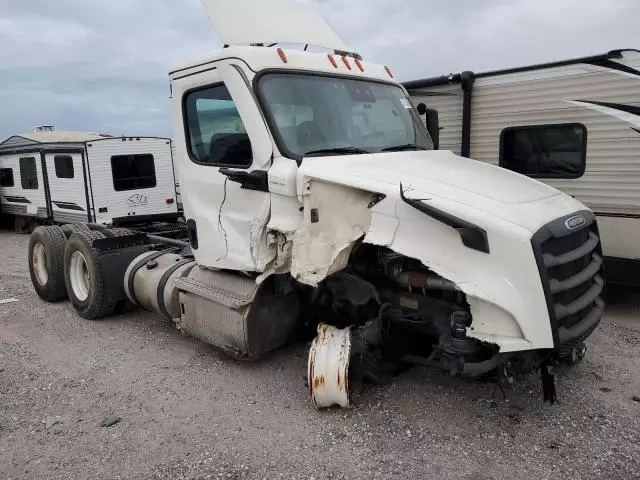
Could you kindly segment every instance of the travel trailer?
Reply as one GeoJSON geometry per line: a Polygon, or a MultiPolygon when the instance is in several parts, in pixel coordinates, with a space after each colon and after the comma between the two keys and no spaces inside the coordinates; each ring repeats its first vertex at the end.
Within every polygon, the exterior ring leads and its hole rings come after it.
{"type": "Polygon", "coordinates": [[[483,162],[472,162],[449,151],[435,150],[430,134],[390,67],[366,61],[332,31],[323,19],[307,6],[282,0],[202,0],[215,29],[227,47],[207,57],[179,65],[170,72],[174,136],[188,241],[93,225],[69,234],[58,226],[38,227],[29,238],[29,264],[33,286],[43,300],[54,301],[68,297],[79,315],[90,320],[109,315],[127,300],[155,312],[181,329],[239,359],[257,359],[306,331],[313,337],[307,361],[307,383],[314,407],[349,406],[351,385],[362,380],[378,382],[407,365],[430,365],[454,375],[477,376],[493,371],[508,384],[515,373],[540,370],[545,400],[554,401],[553,364],[579,361],[585,353],[585,340],[598,326],[604,307],[602,262],[596,218],[581,202],[545,184],[483,162]],[[307,44],[325,49],[319,52],[308,51],[307,44]]]}
{"type": "Polygon", "coordinates": [[[3,213],[15,216],[16,229],[29,229],[33,224],[50,222],[63,223],[81,223],[94,222],[110,225],[118,225],[165,220],[175,220],[178,215],[170,139],[150,137],[113,137],[103,134],[55,131],[53,127],[40,127],[29,133],[10,137],[0,144],[0,198],[3,213]]]}
{"type": "Polygon", "coordinates": [[[607,279],[612,282],[640,286],[640,161],[640,50],[622,49],[599,55],[550,63],[475,74],[469,71],[403,83],[416,103],[422,103],[438,112],[440,147],[472,159],[494,164],[537,179],[563,191],[589,206],[597,215],[604,253],[607,258],[607,279]]]}

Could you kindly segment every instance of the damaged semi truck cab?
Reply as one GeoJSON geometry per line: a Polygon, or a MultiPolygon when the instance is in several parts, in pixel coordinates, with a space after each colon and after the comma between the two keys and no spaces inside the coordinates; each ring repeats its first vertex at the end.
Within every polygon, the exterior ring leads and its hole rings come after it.
{"type": "MultiPolygon", "coordinates": [[[[435,149],[405,90],[396,82],[389,67],[368,63],[331,39],[321,43],[335,52],[319,53],[260,46],[231,46],[207,59],[178,67],[171,74],[174,124],[181,185],[187,185],[183,199],[195,261],[200,268],[240,272],[257,285],[272,277],[292,286],[300,306],[298,319],[265,313],[272,330],[289,329],[298,321],[321,328],[311,350],[308,380],[313,398],[321,405],[348,403],[348,392],[336,383],[355,356],[365,375],[377,378],[387,362],[399,361],[443,365],[449,372],[478,375],[510,360],[513,369],[539,367],[552,351],[559,357],[582,355],[583,341],[598,324],[603,308],[602,264],[594,215],[578,201],[530,178],[435,149]]],[[[253,346],[242,347],[233,348],[258,353],[253,346]]],[[[263,336],[264,346],[277,347],[263,336]]]]}
{"type": "MultiPolygon", "coordinates": [[[[178,66],[170,74],[176,154],[190,249],[174,244],[163,250],[157,243],[126,235],[108,246],[100,238],[92,244],[97,257],[119,255],[122,273],[118,279],[129,299],[174,321],[181,330],[217,346],[235,357],[256,358],[284,344],[302,330],[315,334],[308,356],[308,385],[314,406],[349,405],[349,383],[355,380],[380,381],[403,366],[414,364],[437,366],[455,375],[480,375],[496,369],[503,373],[547,369],[554,361],[581,359],[585,340],[598,324],[604,308],[602,260],[595,216],[575,199],[539,182],[504,169],[437,150],[408,95],[388,67],[367,62],[341,41],[321,18],[300,4],[289,4],[286,16],[269,13],[284,0],[233,2],[202,1],[226,48],[210,57],[178,66]],[[326,50],[320,53],[279,47],[276,43],[314,44],[326,50]],[[251,29],[238,27],[239,14],[251,29]]],[[[75,308],[91,317],[70,292],[75,308]]]]}

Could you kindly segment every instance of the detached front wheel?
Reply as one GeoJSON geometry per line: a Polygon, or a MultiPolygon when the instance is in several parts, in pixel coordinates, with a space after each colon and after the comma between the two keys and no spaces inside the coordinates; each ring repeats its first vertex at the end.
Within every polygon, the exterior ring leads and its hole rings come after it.
{"type": "Polygon", "coordinates": [[[70,236],[65,250],[64,261],[64,277],[69,298],[80,316],[87,319],[95,319],[103,317],[113,312],[116,302],[110,299],[105,287],[104,277],[97,259],[97,251],[93,246],[93,241],[104,237],[101,232],[87,230],[85,231],[77,231],[70,236]]]}

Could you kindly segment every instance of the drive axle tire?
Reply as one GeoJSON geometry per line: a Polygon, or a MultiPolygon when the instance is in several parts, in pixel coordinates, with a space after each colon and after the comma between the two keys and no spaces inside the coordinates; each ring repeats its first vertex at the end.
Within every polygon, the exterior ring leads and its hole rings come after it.
{"type": "Polygon", "coordinates": [[[134,233],[132,231],[126,228],[109,228],[101,231],[102,234],[106,237],[112,238],[126,236],[131,235],[134,233]]]}
{"type": "Polygon", "coordinates": [[[87,319],[97,319],[112,313],[117,303],[110,299],[105,289],[104,278],[99,265],[96,260],[98,251],[92,245],[94,240],[105,238],[101,232],[88,230],[73,233],[68,240],[64,256],[64,278],[69,298],[80,316],[87,319]]]}
{"type": "Polygon", "coordinates": [[[30,237],[28,250],[29,262],[29,270],[32,283],[39,297],[46,301],[51,302],[62,300],[67,297],[64,275],[64,256],[66,241],[66,236],[59,226],[40,226],[35,229],[30,237]]]}
{"type": "Polygon", "coordinates": [[[71,236],[73,233],[81,231],[88,231],[89,229],[87,225],[85,224],[65,224],[61,226],[61,228],[67,237],[67,238],[71,236]]]}

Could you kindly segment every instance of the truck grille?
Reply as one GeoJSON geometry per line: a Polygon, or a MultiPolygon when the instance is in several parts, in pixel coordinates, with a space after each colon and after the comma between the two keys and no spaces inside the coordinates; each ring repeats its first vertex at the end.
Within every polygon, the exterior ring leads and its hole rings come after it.
{"type": "Polygon", "coordinates": [[[546,299],[554,337],[554,343],[560,357],[565,357],[595,330],[603,313],[604,303],[602,296],[604,289],[604,262],[595,217],[591,211],[582,211],[553,221],[541,228],[532,238],[532,244],[539,270],[546,299]]]}

